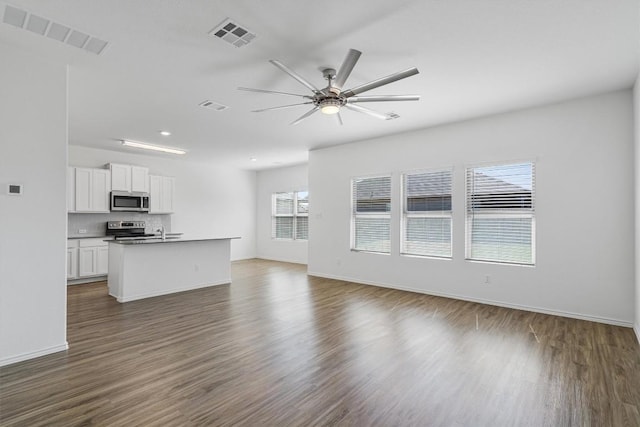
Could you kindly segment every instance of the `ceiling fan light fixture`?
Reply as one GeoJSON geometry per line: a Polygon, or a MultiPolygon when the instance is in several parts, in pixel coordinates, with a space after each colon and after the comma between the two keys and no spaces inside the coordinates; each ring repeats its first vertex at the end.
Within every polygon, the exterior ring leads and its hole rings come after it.
{"type": "Polygon", "coordinates": [[[341,104],[340,100],[332,98],[325,98],[320,103],[320,109],[322,113],[329,115],[335,114],[339,112],[341,104]]]}

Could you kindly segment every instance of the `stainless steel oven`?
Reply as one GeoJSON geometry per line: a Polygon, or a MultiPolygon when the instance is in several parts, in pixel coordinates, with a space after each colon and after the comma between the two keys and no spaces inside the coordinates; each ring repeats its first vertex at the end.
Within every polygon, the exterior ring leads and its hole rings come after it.
{"type": "Polygon", "coordinates": [[[140,212],[149,212],[149,197],[148,193],[133,192],[111,191],[110,211],[117,211],[140,212]]]}

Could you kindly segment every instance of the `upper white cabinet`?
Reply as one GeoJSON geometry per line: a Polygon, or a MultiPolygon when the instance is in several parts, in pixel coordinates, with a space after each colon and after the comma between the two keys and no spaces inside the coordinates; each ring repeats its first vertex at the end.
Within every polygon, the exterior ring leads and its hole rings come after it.
{"type": "Polygon", "coordinates": [[[150,208],[149,213],[154,214],[158,214],[173,213],[174,209],[175,177],[151,175],[149,177],[149,186],[150,208]]]}
{"type": "MultiPolygon", "coordinates": [[[[74,168],[74,178],[73,187],[75,198],[68,202],[68,207],[73,207],[73,212],[109,212],[109,195],[111,184],[110,174],[109,170],[103,169],[81,168],[74,168]]],[[[68,195],[69,199],[73,196],[68,195]]]]}
{"type": "Polygon", "coordinates": [[[114,191],[137,192],[149,192],[149,171],[147,167],[110,163],[111,178],[111,189],[114,191]]]}
{"type": "Polygon", "coordinates": [[[131,166],[131,191],[136,192],[142,192],[149,193],[149,169],[145,167],[135,166],[131,166]]]}
{"type": "Polygon", "coordinates": [[[69,212],[73,212],[76,210],[75,183],[75,167],[68,167],[67,174],[67,209],[69,212]]]}

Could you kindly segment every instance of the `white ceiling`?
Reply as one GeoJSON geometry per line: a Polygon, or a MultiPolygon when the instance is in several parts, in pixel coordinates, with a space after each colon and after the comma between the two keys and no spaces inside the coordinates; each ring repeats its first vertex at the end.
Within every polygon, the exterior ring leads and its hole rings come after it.
{"type": "MultiPolygon", "coordinates": [[[[268,0],[15,0],[7,3],[110,42],[100,57],[0,21],[0,41],[54,61],[69,62],[69,144],[132,152],[136,149],[120,147],[117,140],[125,138],[187,149],[188,160],[224,162],[244,169],[260,169],[306,161],[309,149],[328,146],[608,91],[631,87],[638,72],[640,37],[640,0],[326,0],[320,1],[268,0]],[[421,101],[366,104],[375,111],[397,113],[401,118],[385,121],[349,110],[342,112],[343,126],[333,117],[317,113],[294,127],[288,124],[310,109],[306,106],[253,114],[250,110],[294,103],[297,99],[279,95],[237,91],[240,86],[306,94],[308,90],[267,61],[276,58],[321,88],[325,86],[320,69],[328,66],[338,68],[350,47],[364,52],[346,84],[347,89],[416,65],[420,74],[366,93],[373,94],[420,94],[421,101]],[[255,32],[258,37],[249,45],[237,49],[207,33],[227,17],[255,32]],[[197,105],[207,99],[230,106],[223,112],[210,111],[197,105]],[[171,137],[161,137],[158,130],[171,130],[171,137]]],[[[0,17],[7,2],[0,2],[0,17]]]]}

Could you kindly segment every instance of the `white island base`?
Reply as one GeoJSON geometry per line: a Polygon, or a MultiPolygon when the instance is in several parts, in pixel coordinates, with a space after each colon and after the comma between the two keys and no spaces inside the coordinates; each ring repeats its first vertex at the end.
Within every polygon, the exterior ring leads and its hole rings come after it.
{"type": "Polygon", "coordinates": [[[231,283],[230,248],[231,238],[217,238],[213,239],[191,239],[144,241],[133,242],[129,241],[109,241],[109,261],[108,282],[109,294],[117,299],[120,303],[151,297],[222,284],[231,283]]]}

